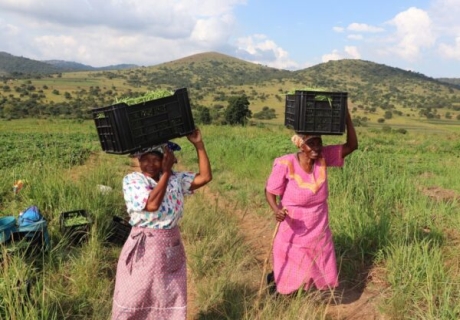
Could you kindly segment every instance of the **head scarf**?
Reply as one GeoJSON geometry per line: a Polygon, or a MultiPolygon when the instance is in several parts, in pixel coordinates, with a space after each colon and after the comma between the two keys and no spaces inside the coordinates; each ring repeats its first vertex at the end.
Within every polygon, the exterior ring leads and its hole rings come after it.
{"type": "Polygon", "coordinates": [[[307,141],[314,138],[321,138],[321,136],[319,135],[312,135],[300,134],[296,134],[291,137],[291,140],[296,147],[299,148],[307,141]]]}
{"type": "Polygon", "coordinates": [[[180,151],[181,147],[177,144],[173,142],[169,141],[166,141],[168,142],[162,144],[149,147],[142,148],[138,150],[133,152],[128,156],[133,157],[134,157],[139,159],[142,155],[153,152],[163,154],[164,152],[164,148],[168,147],[167,148],[172,151],[180,151]]]}

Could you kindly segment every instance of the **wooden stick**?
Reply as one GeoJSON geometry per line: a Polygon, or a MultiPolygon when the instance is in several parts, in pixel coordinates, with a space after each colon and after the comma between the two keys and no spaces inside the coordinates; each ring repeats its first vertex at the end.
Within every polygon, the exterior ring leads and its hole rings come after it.
{"type": "Polygon", "coordinates": [[[269,251],[265,260],[264,263],[263,271],[262,276],[259,287],[258,295],[257,296],[255,305],[258,307],[264,286],[265,276],[266,270],[272,251],[274,240],[278,231],[280,225],[280,221],[278,221],[275,228],[271,241],[271,245],[269,251]]]}

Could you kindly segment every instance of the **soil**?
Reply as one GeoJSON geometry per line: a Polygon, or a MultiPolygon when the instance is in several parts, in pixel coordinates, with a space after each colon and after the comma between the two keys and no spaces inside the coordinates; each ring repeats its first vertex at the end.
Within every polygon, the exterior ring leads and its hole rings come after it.
{"type": "Polygon", "coordinates": [[[447,202],[452,201],[456,201],[454,200],[460,201],[460,195],[454,190],[444,189],[440,187],[436,186],[432,186],[424,189],[422,191],[425,195],[436,201],[443,201],[447,202]]]}

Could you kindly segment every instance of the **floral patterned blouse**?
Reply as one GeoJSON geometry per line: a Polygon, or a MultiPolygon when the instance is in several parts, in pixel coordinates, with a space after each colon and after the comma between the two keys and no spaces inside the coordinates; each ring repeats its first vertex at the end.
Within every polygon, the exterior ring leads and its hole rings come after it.
{"type": "Polygon", "coordinates": [[[140,172],[134,172],[125,176],[123,180],[123,189],[124,197],[128,212],[130,216],[130,225],[138,227],[143,227],[157,229],[170,229],[176,226],[183,215],[184,201],[184,196],[193,193],[190,189],[191,184],[195,176],[194,172],[174,172],[169,179],[166,193],[159,209],[154,212],[149,212],[145,210],[146,203],[150,192],[157,184],[155,180],[146,176],[140,172]]]}

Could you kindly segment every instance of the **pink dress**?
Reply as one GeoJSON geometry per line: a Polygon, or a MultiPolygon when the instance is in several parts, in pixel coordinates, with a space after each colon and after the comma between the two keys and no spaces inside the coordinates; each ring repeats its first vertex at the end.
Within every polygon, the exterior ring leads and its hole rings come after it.
{"type": "Polygon", "coordinates": [[[288,210],[288,217],[281,223],[273,245],[273,263],[276,286],[279,293],[286,294],[292,293],[302,287],[307,290],[311,285],[315,285],[318,290],[337,287],[338,279],[334,246],[328,220],[328,203],[327,166],[343,166],[342,145],[324,146],[322,153],[322,158],[316,161],[312,173],[308,174],[301,168],[296,154],[291,154],[275,159],[272,170],[266,185],[266,191],[281,197],[280,205],[288,210]]]}

